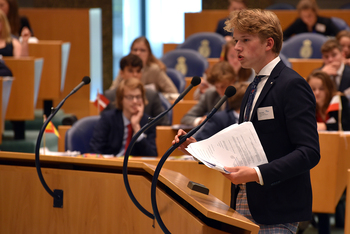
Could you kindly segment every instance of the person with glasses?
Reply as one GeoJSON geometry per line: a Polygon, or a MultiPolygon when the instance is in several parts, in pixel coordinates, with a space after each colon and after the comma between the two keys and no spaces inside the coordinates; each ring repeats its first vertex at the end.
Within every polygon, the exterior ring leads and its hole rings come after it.
{"type": "MultiPolygon", "coordinates": [[[[90,153],[108,154],[112,154],[116,156],[122,156],[124,155],[132,136],[142,128],[148,121],[148,116],[144,114],[144,108],[148,101],[145,96],[145,90],[143,85],[139,79],[135,78],[129,78],[131,79],[122,80],[117,89],[116,105],[117,109],[108,110],[103,112],[98,122],[95,126],[92,138],[90,142],[90,153]]],[[[156,132],[155,124],[142,134],[140,136],[134,145],[130,155],[135,156],[157,156],[157,150],[155,140],[156,132]]]]}
{"type": "MultiPolygon", "coordinates": [[[[119,76],[123,79],[136,78],[141,80],[142,74],[143,62],[139,56],[132,54],[123,57],[120,61],[120,69],[119,76]]],[[[148,101],[148,104],[145,105],[144,111],[148,116],[153,117],[157,116],[165,110],[163,106],[160,98],[158,92],[152,89],[145,86],[145,94],[148,101]]],[[[104,94],[109,100],[110,102],[106,108],[107,109],[115,109],[116,95],[117,86],[116,88],[105,90],[104,94]]],[[[157,122],[157,125],[170,125],[170,121],[167,115],[166,115],[157,122]]]]}

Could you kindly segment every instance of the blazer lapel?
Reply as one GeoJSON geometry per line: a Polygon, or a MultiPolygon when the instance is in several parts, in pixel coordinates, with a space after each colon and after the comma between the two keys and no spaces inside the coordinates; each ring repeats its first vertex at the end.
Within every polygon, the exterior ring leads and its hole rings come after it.
{"type": "Polygon", "coordinates": [[[276,81],[277,77],[278,78],[281,71],[285,66],[285,65],[281,60],[275,67],[272,71],[261,92],[254,106],[251,117],[251,121],[255,118],[257,117],[256,112],[262,101],[270,90],[276,81]]]}

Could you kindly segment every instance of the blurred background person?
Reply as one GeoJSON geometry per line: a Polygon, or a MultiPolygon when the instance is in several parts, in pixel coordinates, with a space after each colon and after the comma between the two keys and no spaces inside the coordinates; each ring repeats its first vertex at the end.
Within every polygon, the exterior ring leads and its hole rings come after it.
{"type": "MultiPolygon", "coordinates": [[[[134,54],[140,57],[143,63],[142,76],[142,81],[144,85],[157,91],[162,93],[166,96],[173,94],[178,94],[178,90],[170,78],[166,75],[166,68],[164,64],[158,59],[153,55],[150,45],[148,41],[145,37],[139,37],[134,40],[132,44],[130,53],[134,54]]],[[[114,80],[110,88],[108,89],[113,89],[117,87],[122,79],[119,74],[114,80]]]]}
{"type": "Polygon", "coordinates": [[[344,63],[349,66],[350,66],[350,31],[345,30],[341,30],[337,35],[336,38],[341,46],[341,49],[343,53],[344,59],[344,63]]]}
{"type": "MultiPolygon", "coordinates": [[[[181,120],[181,124],[189,125],[192,126],[196,126],[200,124],[206,118],[206,114],[211,110],[224,94],[226,89],[229,85],[233,85],[236,81],[236,77],[233,69],[231,65],[226,61],[220,61],[213,66],[209,72],[207,80],[210,84],[214,86],[207,89],[204,94],[202,94],[197,104],[190,109],[187,113],[181,120]]],[[[222,110],[229,107],[225,102],[221,107],[222,110]]]]}
{"type": "Polygon", "coordinates": [[[236,94],[228,99],[228,104],[229,108],[226,110],[220,111],[213,115],[203,127],[195,134],[192,136],[198,141],[203,140],[208,138],[227,127],[233,124],[238,123],[238,120],[240,112],[240,108],[243,97],[249,84],[246,82],[237,82],[233,85],[236,89],[236,94]]]}
{"type": "MultiPolygon", "coordinates": [[[[232,11],[246,9],[247,7],[247,5],[246,0],[228,0],[228,9],[229,15],[232,11]]],[[[227,41],[233,40],[232,39],[232,32],[229,32],[224,29],[226,20],[230,19],[227,16],[226,18],[219,20],[218,24],[215,32],[224,36],[227,41]]]]}
{"type": "MultiPolygon", "coordinates": [[[[128,55],[123,57],[120,61],[120,71],[119,76],[123,79],[136,78],[141,81],[143,64],[142,60],[138,56],[133,54],[128,55]]],[[[165,110],[160,99],[158,92],[152,89],[145,87],[145,91],[146,99],[148,100],[148,104],[146,104],[144,109],[144,113],[151,117],[156,117],[165,110]]],[[[116,108],[116,104],[117,88],[109,89],[105,91],[104,95],[108,98],[110,102],[106,108],[107,109],[112,109],[116,108]]],[[[158,125],[170,125],[169,119],[167,115],[166,115],[156,123],[158,125]]]]}
{"type": "Polygon", "coordinates": [[[294,21],[289,27],[284,30],[283,35],[283,40],[286,40],[295,34],[310,32],[318,33],[327,36],[336,36],[339,31],[340,31],[330,18],[318,16],[318,8],[317,4],[315,0],[300,0],[297,6],[297,10],[299,14],[299,18],[294,21]]]}

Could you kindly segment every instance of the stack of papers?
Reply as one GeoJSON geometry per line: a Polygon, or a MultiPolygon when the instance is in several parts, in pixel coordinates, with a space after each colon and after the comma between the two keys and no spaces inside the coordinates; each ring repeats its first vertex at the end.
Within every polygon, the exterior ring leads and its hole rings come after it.
{"type": "Polygon", "coordinates": [[[189,145],[186,149],[191,155],[210,168],[216,169],[221,172],[229,174],[229,172],[223,168],[225,167],[231,167],[242,166],[255,167],[262,164],[268,163],[265,153],[256,132],[252,123],[250,122],[243,122],[245,123],[231,125],[209,138],[189,145]]]}

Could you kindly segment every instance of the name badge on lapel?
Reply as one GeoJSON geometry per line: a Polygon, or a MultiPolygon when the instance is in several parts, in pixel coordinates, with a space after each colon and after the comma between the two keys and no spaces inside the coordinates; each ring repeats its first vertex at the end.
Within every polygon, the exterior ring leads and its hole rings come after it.
{"type": "Polygon", "coordinates": [[[270,107],[262,107],[257,109],[257,116],[259,121],[264,120],[274,119],[274,115],[272,106],[268,106],[270,107]]]}

